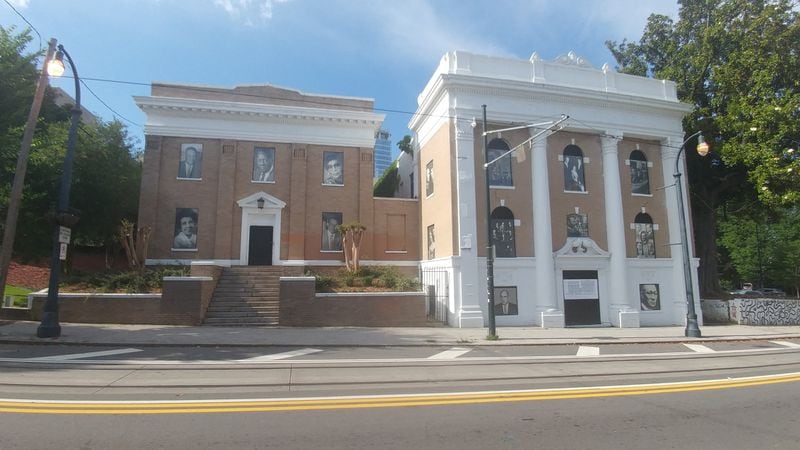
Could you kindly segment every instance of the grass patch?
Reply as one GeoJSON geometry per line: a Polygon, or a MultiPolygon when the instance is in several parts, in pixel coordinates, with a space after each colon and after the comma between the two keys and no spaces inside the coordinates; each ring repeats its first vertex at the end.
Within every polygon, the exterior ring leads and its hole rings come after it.
{"type": "Polygon", "coordinates": [[[317,292],[417,292],[422,288],[418,280],[404,275],[395,267],[385,266],[367,266],[360,268],[359,272],[353,273],[342,269],[331,275],[307,272],[307,276],[315,276],[317,292]]]}
{"type": "Polygon", "coordinates": [[[1,304],[6,307],[17,308],[28,308],[28,301],[27,296],[31,291],[30,289],[8,285],[6,284],[1,304]],[[8,296],[12,297],[10,305],[5,303],[5,297],[8,296]]]}

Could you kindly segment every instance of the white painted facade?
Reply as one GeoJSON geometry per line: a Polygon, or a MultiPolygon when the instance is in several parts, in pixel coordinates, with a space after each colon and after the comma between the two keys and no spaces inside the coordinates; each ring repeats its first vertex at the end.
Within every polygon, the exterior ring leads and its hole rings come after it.
{"type": "MultiPolygon", "coordinates": [[[[486,257],[480,256],[479,224],[486,220],[486,210],[475,199],[485,199],[484,187],[476,170],[485,160],[480,150],[483,137],[471,124],[482,118],[482,105],[487,105],[488,123],[497,128],[540,122],[565,114],[570,117],[563,132],[581,133],[599,138],[602,157],[590,162],[602,166],[602,176],[592,181],[602,190],[605,247],[589,237],[571,238],[554,243],[554,229],[563,219],[552,217],[553,179],[564,175],[548,169],[548,164],[564,150],[549,144],[553,137],[540,139],[520,151],[528,152],[531,187],[532,217],[514,217],[533,224],[533,256],[495,259],[494,286],[516,286],[518,295],[519,314],[496,316],[497,326],[520,326],[563,327],[571,321],[565,307],[564,271],[591,271],[597,274],[597,298],[600,308],[598,325],[629,327],[683,324],[687,313],[675,188],[671,187],[676,156],[683,139],[682,118],[691,108],[678,101],[674,82],[619,74],[606,65],[598,70],[571,52],[552,61],[541,60],[535,52],[528,61],[454,51],[446,54],[418,98],[418,109],[409,124],[418,140],[417,174],[435,151],[431,143],[442,129],[450,130],[448,157],[455,162],[451,176],[454,229],[453,241],[459,243],[451,255],[438,255],[437,259],[421,261],[422,270],[437,268],[447,273],[449,289],[448,316],[451,327],[483,327],[487,325],[486,257]],[[663,245],[672,247],[668,257],[636,258],[626,252],[626,237],[632,228],[632,219],[624,215],[622,179],[629,175],[620,171],[620,162],[629,157],[619,151],[623,139],[640,139],[660,143],[660,158],[656,165],[666,185],[650,187],[664,191],[662,208],[666,209],[668,235],[661,236],[663,245]],[[645,311],[640,306],[640,284],[657,284],[660,289],[660,311],[645,311]]],[[[697,260],[692,257],[694,291],[698,292],[696,274],[697,260]]],[[[425,236],[426,216],[422,207],[420,236],[425,236]]],[[[686,194],[686,177],[681,177],[686,194]]],[[[700,313],[698,298],[694,309],[700,313]]]]}

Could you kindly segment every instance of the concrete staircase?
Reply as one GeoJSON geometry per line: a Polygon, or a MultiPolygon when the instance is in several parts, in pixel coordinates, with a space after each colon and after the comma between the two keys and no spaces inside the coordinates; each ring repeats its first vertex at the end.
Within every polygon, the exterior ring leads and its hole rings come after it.
{"type": "Polygon", "coordinates": [[[204,322],[208,325],[227,326],[274,326],[279,324],[279,299],[280,283],[279,279],[282,274],[282,268],[273,266],[238,266],[224,269],[208,308],[204,322]]]}

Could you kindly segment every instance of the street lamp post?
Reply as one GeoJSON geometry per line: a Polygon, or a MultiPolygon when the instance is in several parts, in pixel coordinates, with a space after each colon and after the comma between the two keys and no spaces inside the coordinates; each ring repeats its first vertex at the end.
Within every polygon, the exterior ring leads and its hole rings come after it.
{"type": "Polygon", "coordinates": [[[66,245],[60,238],[62,227],[70,227],[76,223],[78,219],[76,214],[69,211],[69,198],[77,130],[81,115],[80,92],[80,80],[74,62],[62,45],[58,45],[58,51],[55,58],[48,62],[47,70],[50,75],[57,77],[64,73],[64,66],[63,59],[65,55],[72,70],[75,86],[75,104],[71,112],[71,122],[69,130],[66,153],[64,161],[56,213],[56,223],[54,229],[49,281],[48,294],[43,310],[41,322],[37,330],[37,338],[48,338],[59,337],[61,333],[61,327],[59,323],[58,287],[62,246],[66,245]]]}
{"type": "Polygon", "coordinates": [[[677,155],[674,174],[678,204],[679,219],[680,223],[681,243],[683,255],[684,275],[686,293],[687,309],[685,337],[701,337],[701,332],[699,328],[695,308],[692,277],[691,274],[691,262],[689,259],[689,247],[681,181],[681,173],[679,169],[680,157],[687,143],[696,136],[698,137],[697,153],[704,157],[709,151],[709,146],[705,141],[700,130],[687,138],[682,144],[677,155]]]}
{"type": "Polygon", "coordinates": [[[488,131],[486,107],[485,103],[482,107],[482,123],[483,151],[485,159],[484,167],[485,183],[486,211],[485,219],[487,238],[486,250],[487,270],[487,299],[489,330],[487,339],[497,339],[495,313],[494,308],[495,304],[494,293],[494,268],[495,250],[492,237],[491,222],[490,170],[491,165],[510,155],[525,144],[554,129],[569,118],[567,115],[562,115],[559,120],[518,126],[488,131]],[[535,134],[528,139],[494,159],[490,159],[488,144],[488,137],[490,133],[500,133],[508,131],[539,127],[546,128],[535,134]]]}

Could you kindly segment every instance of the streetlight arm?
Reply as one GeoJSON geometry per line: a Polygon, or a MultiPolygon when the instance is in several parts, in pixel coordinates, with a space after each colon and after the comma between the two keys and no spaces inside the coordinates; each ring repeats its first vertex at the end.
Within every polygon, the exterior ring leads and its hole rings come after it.
{"type": "Polygon", "coordinates": [[[516,127],[497,130],[493,130],[483,133],[484,137],[485,137],[492,133],[497,133],[505,131],[527,128],[537,128],[544,125],[548,127],[540,131],[521,143],[492,160],[484,163],[484,168],[487,168],[499,160],[514,152],[526,144],[533,141],[537,138],[546,133],[552,131],[557,131],[563,128],[559,125],[568,119],[570,116],[562,114],[560,119],[556,121],[551,121],[544,123],[536,124],[532,124],[516,127]]]}
{"type": "Polygon", "coordinates": [[[75,85],[75,108],[80,110],[81,102],[80,98],[81,94],[79,85],[80,81],[77,71],[76,67],[70,55],[60,43],[57,48],[66,56],[73,73],[73,77],[75,85]]]}
{"type": "Polygon", "coordinates": [[[684,150],[687,143],[692,139],[702,133],[702,131],[698,131],[688,137],[681,145],[678,153],[676,157],[676,161],[674,175],[679,176],[681,175],[679,169],[679,165],[680,157],[684,150]]]}
{"type": "MultiPolygon", "coordinates": [[[[495,133],[501,133],[503,132],[529,128],[538,128],[544,126],[551,127],[555,121],[548,121],[540,123],[532,124],[527,124],[519,126],[512,127],[500,129],[486,130],[483,131],[482,134],[484,136],[495,133]]],[[[560,122],[569,118],[569,116],[562,114],[560,122]]]]}

